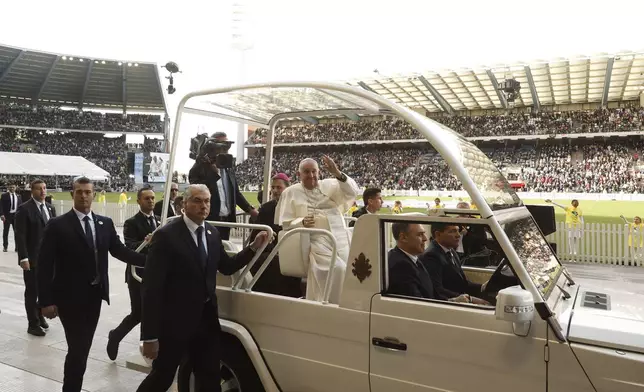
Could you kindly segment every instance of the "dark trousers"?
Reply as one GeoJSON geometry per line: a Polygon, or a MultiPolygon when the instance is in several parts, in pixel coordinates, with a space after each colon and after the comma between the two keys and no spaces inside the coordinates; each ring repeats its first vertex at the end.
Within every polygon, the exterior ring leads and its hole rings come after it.
{"type": "MultiPolygon", "coordinates": [[[[218,231],[222,240],[229,240],[230,238],[230,234],[231,228],[227,227],[223,227],[215,226],[215,227],[218,231]]],[[[236,222],[236,218],[234,215],[225,217],[219,217],[210,215],[207,219],[209,221],[233,222],[236,222]]]]}
{"type": "Polygon", "coordinates": [[[112,338],[119,342],[135,327],[141,322],[141,283],[131,277],[128,281],[128,286],[130,298],[131,310],[130,314],[125,317],[117,328],[114,329],[112,338]]]}
{"type": "Polygon", "coordinates": [[[178,367],[184,358],[192,364],[195,378],[197,392],[220,392],[220,326],[216,309],[209,303],[205,304],[201,321],[197,331],[192,336],[170,337],[163,337],[159,339],[159,352],[157,358],[153,363],[152,370],[139,387],[136,392],[163,392],[168,390],[172,384],[178,367]]]}
{"type": "Polygon", "coordinates": [[[5,215],[5,220],[3,224],[3,248],[6,249],[8,248],[8,240],[9,230],[11,226],[13,228],[14,236],[14,244],[15,242],[15,214],[13,213],[9,213],[5,215]]]}
{"type": "Polygon", "coordinates": [[[25,285],[24,300],[29,327],[35,327],[40,326],[41,313],[39,308],[37,305],[37,292],[36,271],[35,266],[31,265],[29,270],[23,271],[23,277],[25,285]]]}
{"type": "Polygon", "coordinates": [[[74,303],[66,304],[57,304],[59,316],[64,329],[68,348],[64,366],[64,376],[62,392],[80,392],[82,388],[83,379],[87,364],[88,357],[99,318],[102,301],[100,284],[91,288],[85,298],[75,298],[74,303]]]}

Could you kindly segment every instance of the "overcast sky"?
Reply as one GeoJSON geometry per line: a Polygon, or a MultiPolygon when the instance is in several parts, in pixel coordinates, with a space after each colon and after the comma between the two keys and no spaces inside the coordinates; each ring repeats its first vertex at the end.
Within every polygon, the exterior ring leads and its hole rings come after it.
{"type": "MultiPolygon", "coordinates": [[[[184,72],[175,78],[177,92],[168,99],[169,113],[174,119],[177,100],[190,90],[242,82],[281,80],[341,80],[370,76],[375,68],[383,75],[406,72],[502,64],[630,50],[644,51],[641,29],[644,1],[510,0],[475,1],[389,0],[333,0],[317,1],[295,0],[235,0],[244,7],[233,7],[233,0],[184,1],[112,0],[108,1],[48,0],[10,1],[2,1],[2,22],[0,26],[0,43],[10,45],[65,54],[136,61],[177,62],[184,72]],[[241,32],[247,45],[244,70],[240,69],[241,57],[232,45],[233,30],[241,32]],[[234,10],[244,11],[241,23],[233,23],[234,10]]],[[[187,157],[188,142],[199,126],[209,133],[220,127],[234,135],[234,125],[191,117],[182,131],[176,170],[187,171],[192,163],[187,157]]]]}

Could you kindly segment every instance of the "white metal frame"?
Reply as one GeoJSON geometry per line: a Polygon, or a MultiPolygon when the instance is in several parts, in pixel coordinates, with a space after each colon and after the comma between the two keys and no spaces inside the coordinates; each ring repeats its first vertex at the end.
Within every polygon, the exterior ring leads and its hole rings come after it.
{"type": "MultiPolygon", "coordinates": [[[[360,98],[375,104],[378,110],[371,110],[365,107],[363,111],[378,114],[385,112],[400,117],[416,128],[430,143],[448,164],[452,172],[458,179],[473,201],[478,207],[478,212],[482,218],[493,218],[494,214],[483,195],[467,172],[465,166],[451,150],[450,138],[446,136],[442,126],[399,104],[390,101],[377,94],[358,88],[342,84],[319,82],[276,82],[270,83],[241,85],[196,91],[185,95],[178,104],[170,155],[169,173],[174,172],[174,165],[182,116],[187,102],[192,98],[244,90],[267,88],[309,88],[321,90],[328,92],[342,92],[360,98]]],[[[490,226],[501,246],[506,250],[506,254],[520,280],[524,283],[525,287],[533,296],[535,303],[543,303],[544,301],[520,260],[509,239],[496,219],[490,219],[490,226]]],[[[326,110],[318,112],[293,112],[277,114],[267,124],[268,128],[264,174],[264,185],[269,184],[272,164],[274,137],[274,132],[279,122],[286,118],[315,115],[329,115],[339,113],[347,110],[326,110]]],[[[245,123],[250,120],[231,116],[230,120],[245,123]]],[[[169,199],[164,196],[163,211],[168,208],[169,199]]],[[[171,185],[168,180],[165,187],[165,194],[169,194],[171,185]]],[[[268,200],[268,192],[264,192],[264,201],[268,200]]],[[[167,221],[165,215],[162,219],[162,226],[167,221]]]]}

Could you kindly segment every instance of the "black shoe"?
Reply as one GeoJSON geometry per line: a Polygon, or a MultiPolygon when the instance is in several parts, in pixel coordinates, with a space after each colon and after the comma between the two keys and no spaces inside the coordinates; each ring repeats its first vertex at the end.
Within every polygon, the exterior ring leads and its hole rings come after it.
{"type": "Polygon", "coordinates": [[[42,337],[46,335],[46,332],[39,326],[35,326],[33,327],[28,327],[28,331],[27,329],[28,334],[34,335],[35,336],[42,337]]]}
{"type": "Polygon", "coordinates": [[[119,343],[114,337],[114,332],[113,330],[109,332],[108,336],[107,353],[110,360],[115,361],[118,355],[119,343]]]}
{"type": "Polygon", "coordinates": [[[8,252],[7,248],[5,246],[3,249],[3,252],[8,252]]]}
{"type": "Polygon", "coordinates": [[[49,329],[49,325],[45,319],[43,318],[42,318],[38,321],[40,322],[40,326],[43,330],[47,331],[49,329]]]}

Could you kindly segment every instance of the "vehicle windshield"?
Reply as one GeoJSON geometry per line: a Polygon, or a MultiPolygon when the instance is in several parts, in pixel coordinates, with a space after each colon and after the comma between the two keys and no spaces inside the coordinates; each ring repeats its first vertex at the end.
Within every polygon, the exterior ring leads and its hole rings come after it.
{"type": "Polygon", "coordinates": [[[513,221],[504,223],[503,228],[516,252],[534,284],[540,292],[545,301],[548,297],[559,277],[562,267],[546,240],[538,228],[532,216],[527,216],[513,221]]]}
{"type": "Polygon", "coordinates": [[[517,207],[523,205],[522,201],[503,175],[485,153],[461,135],[453,131],[449,128],[430,119],[419,115],[420,121],[425,122],[428,128],[433,129],[437,127],[441,128],[443,141],[447,144],[451,154],[459,159],[467,173],[483,196],[487,203],[493,211],[508,208],[517,207]]]}

